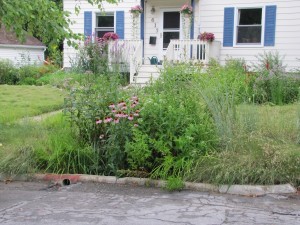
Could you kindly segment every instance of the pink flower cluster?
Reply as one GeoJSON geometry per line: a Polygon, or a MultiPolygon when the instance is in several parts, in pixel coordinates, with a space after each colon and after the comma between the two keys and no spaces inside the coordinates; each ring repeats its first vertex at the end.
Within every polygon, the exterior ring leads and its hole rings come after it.
{"type": "Polygon", "coordinates": [[[202,33],[201,33],[198,38],[202,41],[208,41],[212,42],[215,38],[215,37],[213,33],[209,33],[206,32],[202,33]]]}
{"type": "Polygon", "coordinates": [[[181,7],[180,12],[180,13],[185,14],[192,15],[193,11],[193,9],[190,5],[186,4],[185,4],[181,7]]]}
{"type": "Polygon", "coordinates": [[[118,34],[117,34],[113,32],[108,32],[103,35],[103,39],[106,41],[111,40],[115,40],[119,39],[119,38],[118,34]]]}
{"type": "MultiPolygon", "coordinates": [[[[112,123],[116,124],[120,123],[121,118],[122,119],[126,119],[130,121],[132,121],[139,116],[140,110],[136,108],[139,104],[139,100],[138,97],[134,96],[133,95],[127,104],[125,101],[121,101],[116,104],[112,103],[107,107],[110,109],[110,113],[104,119],[100,119],[96,120],[96,124],[100,124],[104,123],[105,124],[112,123]]],[[[139,124],[135,123],[134,123],[135,128],[139,124]]]]}
{"type": "Polygon", "coordinates": [[[130,13],[142,13],[143,12],[143,8],[139,5],[137,5],[135,6],[130,9],[130,13]]]}
{"type": "Polygon", "coordinates": [[[85,38],[84,45],[84,46],[88,46],[90,44],[97,44],[103,46],[101,45],[105,45],[105,41],[107,41],[102,38],[96,37],[94,39],[94,42],[92,37],[94,36],[88,36],[85,38]]]}

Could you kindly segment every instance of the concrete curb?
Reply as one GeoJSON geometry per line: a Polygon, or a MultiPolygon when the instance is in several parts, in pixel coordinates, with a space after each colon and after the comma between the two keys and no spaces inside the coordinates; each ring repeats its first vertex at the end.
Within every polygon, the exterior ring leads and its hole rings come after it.
{"type": "MultiPolygon", "coordinates": [[[[58,183],[63,184],[67,181],[68,184],[73,184],[78,182],[82,182],[84,183],[88,182],[99,183],[128,185],[139,186],[159,187],[160,188],[165,187],[167,181],[159,180],[154,180],[146,178],[141,178],[129,177],[119,178],[112,176],[99,176],[95,175],[73,174],[35,174],[33,175],[21,175],[13,177],[12,176],[12,180],[19,181],[30,181],[28,180],[45,181],[54,182],[58,183]]],[[[247,196],[262,196],[268,194],[292,194],[297,193],[297,189],[290,184],[272,185],[224,185],[218,186],[210,184],[200,183],[185,182],[185,189],[190,190],[205,192],[214,192],[223,194],[227,194],[247,196]]],[[[6,181],[5,177],[0,174],[0,181],[6,181]]]]}
{"type": "MultiPolygon", "coordinates": [[[[70,183],[74,183],[81,182],[85,183],[87,182],[100,183],[128,185],[141,186],[160,187],[165,187],[166,181],[160,180],[154,180],[146,178],[137,178],[131,177],[119,178],[112,176],[83,175],[83,174],[35,174],[31,176],[27,175],[21,175],[13,177],[13,180],[20,181],[27,181],[31,180],[44,181],[48,181],[62,183],[66,180],[70,183]]],[[[254,197],[263,196],[267,194],[292,194],[297,193],[297,189],[290,184],[274,185],[223,185],[219,186],[210,184],[200,183],[185,182],[185,189],[190,190],[205,192],[214,192],[224,194],[228,194],[254,197]]],[[[0,174],[0,180],[5,180],[5,177],[0,174]]]]}

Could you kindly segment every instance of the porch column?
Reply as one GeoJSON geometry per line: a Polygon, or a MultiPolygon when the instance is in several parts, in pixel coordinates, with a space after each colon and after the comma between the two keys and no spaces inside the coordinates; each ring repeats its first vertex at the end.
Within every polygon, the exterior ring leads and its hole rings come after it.
{"type": "Polygon", "coordinates": [[[194,39],[194,23],[195,9],[195,0],[191,0],[191,4],[193,11],[192,17],[191,20],[191,26],[190,35],[190,39],[194,39]]]}
{"type": "Polygon", "coordinates": [[[140,36],[141,40],[144,40],[144,28],[145,24],[144,23],[145,19],[144,21],[145,9],[145,0],[141,0],[141,3],[140,4],[143,9],[143,13],[141,14],[140,23],[140,36]]]}

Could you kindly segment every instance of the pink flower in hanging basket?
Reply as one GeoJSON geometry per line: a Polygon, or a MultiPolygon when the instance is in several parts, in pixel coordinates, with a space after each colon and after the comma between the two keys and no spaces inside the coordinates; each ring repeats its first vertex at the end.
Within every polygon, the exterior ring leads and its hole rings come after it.
{"type": "Polygon", "coordinates": [[[143,13],[143,8],[139,5],[137,5],[135,6],[130,9],[130,13],[136,14],[140,14],[143,13]]]}
{"type": "Polygon", "coordinates": [[[193,8],[187,4],[185,4],[181,7],[180,12],[182,14],[192,15],[193,13],[193,8]]]}

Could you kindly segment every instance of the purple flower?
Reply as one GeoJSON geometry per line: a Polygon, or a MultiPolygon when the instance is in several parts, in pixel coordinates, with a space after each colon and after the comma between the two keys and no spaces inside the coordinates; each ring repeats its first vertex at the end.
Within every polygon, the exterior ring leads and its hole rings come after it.
{"type": "Polygon", "coordinates": [[[110,109],[115,109],[115,106],[112,102],[109,106],[110,109]]]}
{"type": "Polygon", "coordinates": [[[128,117],[128,120],[132,121],[134,118],[132,114],[131,113],[128,117]]]}
{"type": "Polygon", "coordinates": [[[132,98],[131,96],[131,101],[135,101],[139,99],[138,98],[137,96],[133,96],[132,98]]]}
{"type": "Polygon", "coordinates": [[[126,104],[124,101],[120,101],[122,102],[119,102],[117,106],[120,108],[127,105],[126,104]]]}
{"type": "Polygon", "coordinates": [[[110,123],[113,119],[111,117],[107,117],[104,119],[104,123],[110,123]]]}
{"type": "Polygon", "coordinates": [[[104,121],[101,120],[98,120],[97,119],[96,124],[100,124],[104,121]]]}
{"type": "Polygon", "coordinates": [[[119,118],[115,118],[114,121],[115,124],[118,124],[119,122],[119,118]]]}

